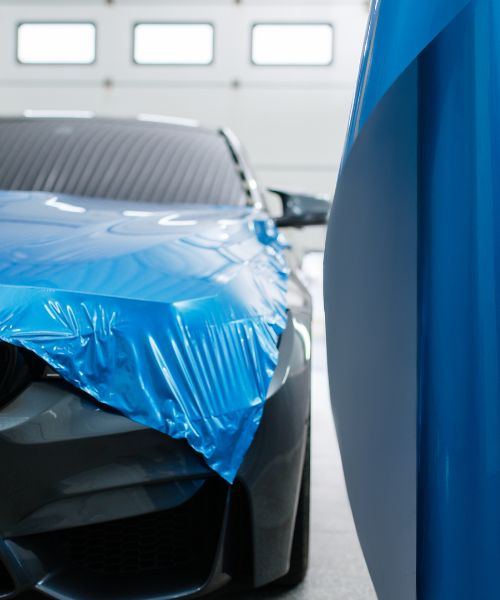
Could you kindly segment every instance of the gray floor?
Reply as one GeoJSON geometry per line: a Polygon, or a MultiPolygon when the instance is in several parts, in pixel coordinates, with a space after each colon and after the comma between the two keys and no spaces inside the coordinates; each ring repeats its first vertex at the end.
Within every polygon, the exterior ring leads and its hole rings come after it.
{"type": "Polygon", "coordinates": [[[224,597],[230,600],[251,600],[263,598],[277,598],[291,600],[377,600],[358,542],[344,483],[341,463],[330,406],[326,362],[325,339],[314,339],[313,344],[312,410],[312,486],[310,566],[307,577],[303,584],[294,589],[285,591],[265,588],[248,593],[224,597]]]}

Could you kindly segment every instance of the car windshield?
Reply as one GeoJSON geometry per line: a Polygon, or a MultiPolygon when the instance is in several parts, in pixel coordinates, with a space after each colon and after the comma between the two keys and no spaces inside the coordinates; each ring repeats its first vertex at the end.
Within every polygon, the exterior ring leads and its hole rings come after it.
{"type": "Polygon", "coordinates": [[[127,120],[45,118],[37,119],[24,118],[20,119],[0,119],[0,190],[44,191],[99,198],[117,199],[166,204],[175,203],[216,204],[242,206],[247,204],[248,199],[233,157],[223,135],[216,131],[201,128],[127,120]]]}

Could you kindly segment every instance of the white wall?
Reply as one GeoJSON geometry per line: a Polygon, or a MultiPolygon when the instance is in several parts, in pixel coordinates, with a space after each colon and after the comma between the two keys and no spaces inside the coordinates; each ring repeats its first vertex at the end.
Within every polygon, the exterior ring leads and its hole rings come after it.
{"type": "Polygon", "coordinates": [[[181,0],[147,1],[117,0],[112,3],[95,0],[65,0],[46,2],[39,0],[0,0],[0,114],[17,115],[25,109],[58,109],[93,110],[99,115],[131,116],[141,112],[196,118],[208,125],[231,127],[246,146],[264,185],[291,185],[327,193],[334,191],[368,13],[365,0],[244,0],[237,2],[226,0],[181,0]],[[251,26],[257,22],[290,22],[330,22],[334,28],[334,61],[329,67],[261,67],[250,64],[251,26]],[[138,66],[132,62],[132,27],[140,21],[203,21],[213,23],[215,30],[215,60],[211,66],[138,66]],[[93,21],[97,27],[97,62],[87,66],[32,66],[17,64],[15,53],[17,23],[24,21],[79,21],[93,21]]]}

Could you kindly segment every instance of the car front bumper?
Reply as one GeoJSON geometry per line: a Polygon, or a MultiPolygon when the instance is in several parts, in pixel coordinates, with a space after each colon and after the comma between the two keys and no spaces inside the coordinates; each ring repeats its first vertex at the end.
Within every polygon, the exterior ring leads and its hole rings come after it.
{"type": "MultiPolygon", "coordinates": [[[[34,383],[0,412],[0,559],[7,571],[0,575],[0,597],[10,598],[33,587],[52,597],[72,599],[116,599],[197,597],[230,583],[235,586],[260,586],[287,573],[306,441],[309,412],[309,358],[300,325],[310,328],[310,316],[299,311],[289,314],[289,324],[283,335],[277,376],[282,379],[268,399],[259,429],[238,473],[235,485],[229,486],[205,464],[204,459],[183,440],[177,440],[125,418],[61,380],[34,383]],[[194,505],[207,484],[212,485],[216,539],[211,541],[204,560],[192,568],[176,568],[176,558],[182,546],[175,524],[174,541],[166,550],[162,541],[155,551],[165,563],[167,550],[174,558],[170,569],[153,569],[148,561],[152,551],[149,545],[143,571],[132,561],[129,573],[127,563],[134,550],[125,536],[119,549],[111,547],[110,572],[99,572],[84,564],[61,543],[61,534],[84,545],[95,543],[99,524],[128,523],[148,515],[166,515],[170,520],[176,508],[194,505]],[[117,551],[122,559],[121,567],[113,567],[117,551]],[[89,535],[80,539],[88,529],[89,535]]],[[[107,539],[116,539],[112,530],[107,539]]]]}

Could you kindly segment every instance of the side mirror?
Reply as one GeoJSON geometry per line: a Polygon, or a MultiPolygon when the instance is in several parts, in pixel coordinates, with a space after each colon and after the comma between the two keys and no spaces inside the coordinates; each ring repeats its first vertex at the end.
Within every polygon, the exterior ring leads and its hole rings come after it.
{"type": "Polygon", "coordinates": [[[303,192],[289,190],[269,189],[270,192],[275,193],[280,196],[283,204],[283,216],[275,218],[275,222],[278,227],[295,227],[300,228],[310,225],[322,225],[327,223],[332,204],[332,198],[328,195],[324,195],[310,194],[303,192]]]}

